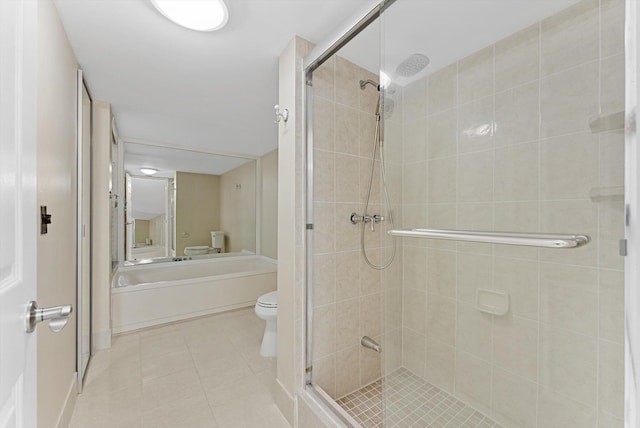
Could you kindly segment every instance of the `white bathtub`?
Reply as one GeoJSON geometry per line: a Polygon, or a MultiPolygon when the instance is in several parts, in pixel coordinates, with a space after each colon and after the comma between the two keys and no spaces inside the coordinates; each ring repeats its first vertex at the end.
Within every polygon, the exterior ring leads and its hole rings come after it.
{"type": "Polygon", "coordinates": [[[120,267],[112,282],[112,333],[119,333],[185,319],[254,305],[258,297],[265,293],[276,290],[276,261],[261,256],[247,256],[229,257],[120,267]]]}

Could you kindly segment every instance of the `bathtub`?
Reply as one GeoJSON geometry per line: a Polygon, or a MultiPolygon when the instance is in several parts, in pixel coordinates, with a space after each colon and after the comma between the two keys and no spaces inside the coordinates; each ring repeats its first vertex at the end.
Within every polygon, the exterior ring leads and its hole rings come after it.
{"type": "Polygon", "coordinates": [[[244,307],[253,306],[260,295],[276,290],[276,261],[257,255],[248,256],[242,255],[235,257],[214,258],[120,267],[112,281],[112,330],[115,334],[157,325],[244,307]]]}

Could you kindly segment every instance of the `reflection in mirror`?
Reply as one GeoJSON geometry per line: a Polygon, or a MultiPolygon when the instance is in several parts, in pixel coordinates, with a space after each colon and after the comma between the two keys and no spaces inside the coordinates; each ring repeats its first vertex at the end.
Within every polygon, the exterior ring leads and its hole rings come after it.
{"type": "Polygon", "coordinates": [[[169,206],[169,192],[173,185],[173,179],[158,177],[140,177],[127,174],[127,187],[130,191],[127,196],[131,203],[130,215],[127,221],[130,233],[126,235],[132,237],[131,245],[126,248],[129,252],[129,259],[151,258],[158,257],[167,257],[170,253],[169,249],[168,230],[169,219],[171,218],[169,206]]]}
{"type": "Polygon", "coordinates": [[[186,257],[214,257],[231,253],[256,253],[256,161],[252,159],[199,152],[138,143],[126,142],[124,148],[124,160],[126,180],[125,235],[126,260],[132,262],[161,261],[165,258],[186,257]]]}

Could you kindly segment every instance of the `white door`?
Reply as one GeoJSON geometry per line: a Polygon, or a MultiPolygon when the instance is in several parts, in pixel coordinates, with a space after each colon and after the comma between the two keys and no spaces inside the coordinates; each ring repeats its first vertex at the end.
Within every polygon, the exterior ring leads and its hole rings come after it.
{"type": "Polygon", "coordinates": [[[39,215],[36,205],[36,46],[37,1],[0,1],[0,104],[0,428],[11,427],[36,427],[36,336],[25,332],[25,314],[28,301],[36,299],[36,241],[39,215]]]}

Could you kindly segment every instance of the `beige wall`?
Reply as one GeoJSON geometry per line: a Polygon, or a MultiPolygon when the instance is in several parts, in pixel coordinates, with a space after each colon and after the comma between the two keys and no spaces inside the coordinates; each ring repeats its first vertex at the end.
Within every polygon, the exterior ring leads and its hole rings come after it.
{"type": "Polygon", "coordinates": [[[277,205],[278,201],[278,152],[277,149],[261,157],[262,194],[261,197],[261,254],[267,257],[277,259],[277,221],[278,209],[277,205]]]}
{"type": "Polygon", "coordinates": [[[304,177],[301,173],[304,163],[304,146],[301,138],[302,132],[302,59],[308,54],[310,47],[307,42],[299,38],[294,38],[279,57],[279,104],[288,108],[290,113],[289,120],[278,124],[278,245],[277,249],[278,267],[278,319],[277,326],[278,344],[276,399],[277,404],[292,425],[294,424],[294,398],[304,387],[303,335],[304,289],[304,213],[303,209],[304,177]]]}
{"type": "Polygon", "coordinates": [[[256,162],[250,161],[220,176],[220,198],[219,202],[220,218],[220,229],[212,229],[225,231],[225,252],[238,252],[244,249],[255,252],[256,230],[256,162]]]}
{"type": "MultiPolygon", "coordinates": [[[[46,205],[53,219],[47,235],[38,235],[37,248],[38,277],[37,282],[38,307],[44,307],[71,304],[76,308],[76,242],[77,172],[76,153],[77,111],[77,63],[52,1],[38,1],[38,53],[37,76],[38,152],[37,182],[38,205],[46,205]]],[[[44,323],[38,327],[37,362],[37,380],[38,428],[56,427],[58,423],[66,427],[68,414],[64,414],[68,398],[71,409],[75,400],[76,364],[76,318],[74,310],[66,327],[59,333],[52,333],[44,323]]]]}
{"type": "Polygon", "coordinates": [[[577,426],[623,427],[623,350],[623,258],[618,255],[616,240],[624,236],[622,194],[624,162],[624,136],[622,130],[593,134],[589,128],[590,119],[600,113],[608,114],[624,110],[623,1],[587,1],[469,56],[404,89],[402,116],[397,115],[385,141],[390,150],[404,154],[396,180],[404,182],[403,227],[573,233],[585,233],[593,239],[586,247],[566,251],[431,241],[405,240],[402,333],[402,364],[409,370],[470,403],[505,426],[524,427],[577,426]],[[495,290],[510,295],[510,312],[503,316],[488,315],[475,308],[477,289],[495,290]],[[619,188],[619,198],[592,197],[601,188],[619,188]],[[493,126],[490,132],[473,132],[486,123],[493,126]]]}
{"type": "Polygon", "coordinates": [[[110,347],[111,333],[110,319],[111,311],[110,281],[111,275],[111,228],[109,186],[110,174],[109,170],[111,143],[111,109],[109,104],[101,101],[93,100],[92,105],[92,247],[92,352],[110,347]]]}
{"type": "Polygon", "coordinates": [[[158,246],[165,246],[165,215],[163,214],[152,218],[149,222],[149,236],[151,240],[153,245],[158,246]]]}
{"type": "Polygon", "coordinates": [[[176,195],[176,256],[184,256],[184,248],[188,246],[211,246],[211,238],[210,231],[219,230],[220,224],[219,204],[220,196],[220,180],[218,176],[180,172],[176,172],[176,178],[175,182],[177,190],[176,195]]]}
{"type": "Polygon", "coordinates": [[[135,224],[135,243],[145,243],[147,238],[150,238],[150,220],[143,220],[137,219],[134,220],[135,224]]]}

